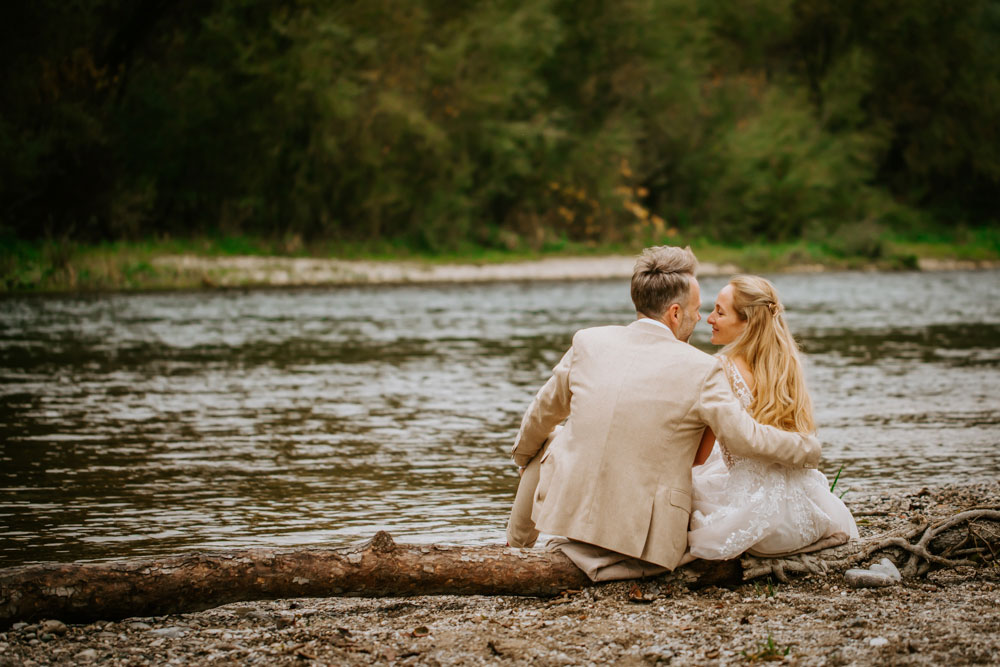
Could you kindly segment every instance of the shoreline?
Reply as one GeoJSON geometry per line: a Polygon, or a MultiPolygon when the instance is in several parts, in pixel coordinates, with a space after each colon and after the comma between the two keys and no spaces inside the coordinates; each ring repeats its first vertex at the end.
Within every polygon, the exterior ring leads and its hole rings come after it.
{"type": "MultiPolygon", "coordinates": [[[[37,281],[19,289],[8,284],[0,292],[0,296],[50,295],[190,291],[222,289],[284,289],[330,287],[485,284],[507,282],[545,282],[591,280],[627,280],[631,277],[636,255],[560,256],[518,260],[433,262],[425,260],[368,260],[248,255],[207,256],[194,254],[167,254],[154,256],[123,268],[110,256],[97,261],[87,269],[68,266],[60,277],[44,287],[37,281]]],[[[1000,259],[919,258],[913,266],[903,267],[882,263],[791,263],[774,267],[753,268],[730,261],[699,261],[698,276],[727,276],[742,273],[771,274],[809,274],[829,272],[906,272],[987,271],[1000,269],[1000,259]]]]}
{"type": "MultiPolygon", "coordinates": [[[[788,584],[761,579],[730,587],[693,590],[651,579],[604,584],[552,598],[497,596],[424,596],[405,598],[313,598],[234,603],[200,612],[71,626],[28,624],[0,633],[0,665],[130,664],[345,664],[452,665],[505,663],[547,665],[594,664],[646,665],[663,664],[725,665],[767,660],[803,665],[894,664],[979,664],[1000,662],[1000,567],[995,563],[941,570],[885,588],[855,589],[846,586],[841,574],[793,576],[788,584]],[[637,603],[631,591],[638,585],[644,601],[637,603]]],[[[1000,482],[941,486],[862,496],[848,502],[863,536],[980,505],[1000,503],[1000,482]]]]}
{"type": "MultiPolygon", "coordinates": [[[[628,255],[612,255],[592,257],[558,257],[511,262],[489,263],[464,262],[433,264],[402,260],[384,261],[244,256],[212,258],[188,255],[158,257],[152,264],[159,269],[187,274],[196,273],[202,275],[201,284],[206,287],[291,287],[489,283],[494,282],[630,279],[636,256],[628,255]]],[[[1000,261],[984,260],[945,260],[928,258],[918,260],[916,270],[927,272],[1000,269],[1000,261]]],[[[734,263],[699,262],[698,276],[722,276],[752,272],[734,263]]],[[[780,270],[765,273],[796,274],[842,271],[846,269],[817,264],[792,264],[780,270]]],[[[869,271],[885,270],[874,264],[854,270],[869,271]]]]}

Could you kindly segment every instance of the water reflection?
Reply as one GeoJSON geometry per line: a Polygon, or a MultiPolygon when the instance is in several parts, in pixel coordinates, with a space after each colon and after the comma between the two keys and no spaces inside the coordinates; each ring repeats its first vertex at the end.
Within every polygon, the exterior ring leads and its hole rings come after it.
{"type": "MultiPolygon", "coordinates": [[[[506,457],[521,414],[579,327],[630,321],[628,285],[611,282],[113,296],[95,298],[7,299],[0,306],[0,564],[161,554],[182,550],[257,545],[341,544],[386,528],[405,541],[499,542],[517,476],[506,457]]],[[[808,370],[829,472],[844,464],[842,483],[856,490],[998,477],[1000,317],[997,272],[988,273],[780,276],[774,279],[786,300],[791,325],[808,352],[808,370]]],[[[702,280],[706,315],[722,279],[702,280]]],[[[707,351],[707,327],[700,325],[693,342],[707,351]]]]}

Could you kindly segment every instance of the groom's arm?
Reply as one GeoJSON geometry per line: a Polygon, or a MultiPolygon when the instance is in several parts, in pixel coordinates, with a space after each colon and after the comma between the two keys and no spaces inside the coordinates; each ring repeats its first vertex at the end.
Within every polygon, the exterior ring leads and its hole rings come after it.
{"type": "Polygon", "coordinates": [[[694,410],[696,416],[713,430],[717,437],[733,455],[771,461],[794,467],[816,468],[821,454],[821,445],[815,436],[801,434],[759,424],[743,409],[732,390],[721,364],[717,363],[703,383],[700,396],[694,410]]]}
{"type": "Polygon", "coordinates": [[[569,376],[573,358],[572,346],[565,354],[553,370],[553,374],[537,394],[523,417],[520,428],[511,453],[512,457],[519,466],[525,466],[537,453],[555,427],[569,415],[571,394],[569,376]]]}

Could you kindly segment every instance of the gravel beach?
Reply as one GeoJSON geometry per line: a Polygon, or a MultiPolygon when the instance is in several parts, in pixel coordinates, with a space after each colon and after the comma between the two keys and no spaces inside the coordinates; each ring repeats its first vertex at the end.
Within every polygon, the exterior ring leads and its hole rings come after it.
{"type": "MultiPolygon", "coordinates": [[[[632,255],[552,258],[521,262],[432,264],[406,261],[375,261],[280,257],[237,256],[231,257],[203,257],[191,255],[173,255],[156,258],[152,265],[165,274],[184,276],[189,283],[211,287],[363,285],[473,283],[520,281],[611,279],[627,280],[631,277],[636,257],[632,255]]],[[[920,259],[917,267],[924,271],[969,270],[998,268],[997,262],[979,261],[920,259]]],[[[735,265],[700,262],[698,272],[700,276],[724,276],[740,273],[746,270],[735,265]]],[[[801,264],[785,267],[784,273],[813,273],[829,270],[821,264],[801,264]]]]}
{"type": "MultiPolygon", "coordinates": [[[[340,664],[459,665],[471,664],[602,665],[676,664],[713,665],[775,660],[804,665],[902,664],[931,665],[1000,664],[1000,569],[995,563],[940,571],[887,588],[855,589],[846,586],[842,575],[794,577],[787,585],[765,578],[730,588],[688,590],[651,579],[638,582],[614,582],[548,599],[511,597],[453,596],[369,599],[351,598],[299,599],[233,604],[197,613],[66,626],[57,619],[15,626],[0,634],[0,665],[109,665],[340,664]]],[[[862,535],[876,534],[903,523],[1000,503],[1000,483],[937,487],[846,499],[857,518],[862,535]]]]}

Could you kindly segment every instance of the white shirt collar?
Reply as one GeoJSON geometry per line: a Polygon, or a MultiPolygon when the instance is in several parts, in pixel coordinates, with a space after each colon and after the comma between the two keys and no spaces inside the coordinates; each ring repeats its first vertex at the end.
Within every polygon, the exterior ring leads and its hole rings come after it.
{"type": "Polygon", "coordinates": [[[672,332],[668,326],[663,323],[663,322],[646,317],[637,319],[637,321],[642,322],[648,322],[667,330],[672,332]]]}

